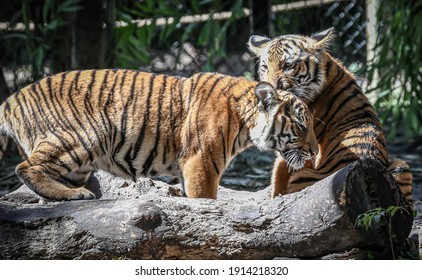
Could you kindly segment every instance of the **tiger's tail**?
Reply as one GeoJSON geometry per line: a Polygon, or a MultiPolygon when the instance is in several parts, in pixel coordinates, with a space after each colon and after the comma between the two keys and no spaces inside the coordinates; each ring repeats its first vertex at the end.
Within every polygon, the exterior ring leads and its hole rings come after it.
{"type": "Polygon", "coordinates": [[[412,204],[413,206],[412,185],[412,173],[411,173],[409,165],[404,161],[400,159],[394,158],[395,159],[391,159],[388,166],[388,170],[392,175],[404,196],[411,206],[412,204]]]}

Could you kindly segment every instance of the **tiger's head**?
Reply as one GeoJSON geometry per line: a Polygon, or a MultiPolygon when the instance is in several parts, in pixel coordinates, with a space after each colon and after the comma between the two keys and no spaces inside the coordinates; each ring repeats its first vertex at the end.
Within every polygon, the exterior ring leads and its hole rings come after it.
{"type": "Polygon", "coordinates": [[[313,118],[306,104],[289,92],[285,91],[277,90],[270,84],[265,82],[259,82],[254,90],[258,105],[257,114],[257,119],[255,125],[250,131],[250,137],[253,143],[261,150],[273,150],[278,152],[286,161],[291,171],[300,169],[304,166],[305,162],[315,156],[318,152],[318,145],[313,128],[313,118]]]}
{"type": "Polygon", "coordinates": [[[326,79],[326,73],[324,57],[325,51],[329,46],[334,35],[334,29],[331,28],[316,34],[310,37],[298,35],[286,35],[270,39],[269,38],[255,35],[250,37],[248,44],[249,50],[259,58],[259,68],[258,72],[260,80],[268,82],[278,89],[286,90],[291,92],[303,100],[309,101],[313,101],[322,89],[322,87],[326,79]]]}

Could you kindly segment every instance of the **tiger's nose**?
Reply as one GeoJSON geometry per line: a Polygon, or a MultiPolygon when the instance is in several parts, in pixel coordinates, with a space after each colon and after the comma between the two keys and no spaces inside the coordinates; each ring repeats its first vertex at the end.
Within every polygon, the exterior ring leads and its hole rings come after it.
{"type": "Polygon", "coordinates": [[[289,88],[290,88],[290,83],[282,79],[278,79],[276,83],[277,87],[277,89],[285,90],[289,88]]]}
{"type": "Polygon", "coordinates": [[[278,78],[275,84],[277,85],[277,89],[286,90],[291,89],[289,88],[293,88],[292,87],[291,81],[281,78],[279,80],[278,78]]]}

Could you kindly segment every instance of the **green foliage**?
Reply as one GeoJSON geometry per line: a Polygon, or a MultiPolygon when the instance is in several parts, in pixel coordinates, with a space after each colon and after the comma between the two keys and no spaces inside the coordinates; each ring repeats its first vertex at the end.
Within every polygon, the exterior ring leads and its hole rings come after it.
{"type": "MultiPolygon", "coordinates": [[[[109,0],[104,2],[104,16],[104,29],[98,33],[98,39],[104,42],[103,49],[98,50],[102,59],[100,67],[112,67],[137,69],[150,66],[151,59],[169,51],[179,59],[187,43],[200,50],[192,58],[205,71],[214,71],[215,59],[225,57],[228,45],[227,38],[239,29],[230,27],[239,26],[238,18],[245,20],[243,6],[248,4],[246,0],[223,1],[193,0],[170,1],[166,0],[146,0],[142,1],[128,0],[109,0]],[[216,18],[222,12],[232,12],[230,17],[222,19],[216,18]]],[[[10,1],[1,9],[0,20],[9,24],[10,28],[0,32],[0,70],[11,71],[13,75],[8,75],[8,79],[0,79],[0,96],[3,96],[2,92],[7,90],[6,80],[14,77],[12,92],[49,74],[74,69],[85,59],[81,54],[79,37],[75,34],[82,25],[79,12],[89,6],[80,0],[44,0],[40,1],[30,0],[10,1]],[[23,23],[23,27],[15,28],[17,23],[23,23]]]]}
{"type": "MultiPolygon", "coordinates": [[[[42,8],[42,17],[37,19],[40,21],[34,22],[35,31],[30,30],[30,28],[24,28],[24,36],[26,36],[26,43],[30,64],[32,67],[32,77],[35,79],[44,75],[45,71],[44,67],[48,52],[50,52],[54,46],[57,39],[59,28],[67,24],[62,14],[75,12],[80,8],[78,5],[79,0],[67,0],[60,2],[52,0],[45,0],[44,5],[42,8]]],[[[33,19],[31,19],[31,13],[34,6],[31,0],[25,0],[22,5],[22,14],[24,26],[29,26],[33,19]]],[[[49,66],[54,71],[55,66],[52,60],[49,66]]]]}
{"type": "MultiPolygon", "coordinates": [[[[392,219],[394,215],[398,212],[401,214],[413,215],[414,218],[418,212],[414,211],[410,212],[408,207],[404,206],[390,206],[386,209],[380,207],[373,209],[371,209],[359,215],[358,216],[355,221],[355,228],[359,227],[363,228],[367,231],[375,224],[379,224],[382,220],[383,222],[387,221],[390,244],[390,247],[393,258],[396,258],[393,241],[392,224],[392,219]]],[[[416,248],[410,248],[412,249],[401,250],[398,255],[398,259],[418,259],[418,254],[416,248]]],[[[368,257],[370,260],[374,258],[373,254],[369,252],[368,257]]]]}
{"type": "MultiPolygon", "coordinates": [[[[356,219],[355,223],[355,227],[361,227],[368,231],[373,224],[374,223],[379,223],[383,217],[387,216],[390,220],[399,210],[399,213],[406,213],[410,215],[410,213],[406,206],[390,206],[386,209],[380,207],[373,209],[369,210],[366,212],[359,215],[356,219]]],[[[416,215],[416,212],[413,212],[412,215],[416,215]]]]}
{"type": "Polygon", "coordinates": [[[376,85],[369,90],[377,94],[376,106],[383,122],[390,130],[387,136],[390,138],[395,137],[400,128],[403,128],[404,136],[411,137],[422,134],[422,53],[420,45],[420,38],[422,38],[422,0],[408,1],[397,1],[389,0],[387,1],[380,1],[380,6],[378,10],[378,18],[380,23],[377,41],[375,48],[376,55],[373,61],[369,61],[368,76],[369,81],[376,80],[376,85]]]}
{"type": "Polygon", "coordinates": [[[15,79],[14,83],[17,88],[24,84],[38,79],[48,73],[56,72],[62,68],[59,62],[60,49],[58,46],[60,40],[63,40],[63,34],[59,31],[70,22],[66,20],[66,14],[73,13],[81,8],[79,5],[80,0],[65,0],[61,1],[45,0],[43,5],[36,5],[35,1],[27,0],[16,2],[15,4],[20,6],[8,6],[4,7],[6,12],[10,14],[10,23],[13,28],[14,22],[22,22],[26,28],[3,32],[0,36],[2,56],[0,58],[0,65],[6,65],[15,71],[15,79]],[[23,68],[30,71],[31,75],[25,80],[18,80],[17,72],[23,68]]]}
{"type": "Polygon", "coordinates": [[[116,20],[122,25],[115,29],[116,39],[116,61],[119,67],[126,68],[138,68],[140,63],[147,65],[150,61],[153,54],[161,49],[171,49],[181,51],[184,43],[190,43],[194,46],[204,48],[207,53],[207,62],[204,70],[213,70],[211,59],[217,56],[222,57],[226,56],[226,41],[228,29],[238,19],[244,17],[243,5],[244,0],[227,1],[207,1],[191,0],[179,1],[157,0],[148,0],[140,2],[127,0],[116,2],[116,20]],[[219,20],[213,17],[218,13],[224,11],[231,11],[233,16],[224,20],[219,20]],[[190,15],[198,16],[203,15],[208,15],[208,20],[185,19],[190,15]],[[186,20],[181,22],[182,17],[186,20]]]}

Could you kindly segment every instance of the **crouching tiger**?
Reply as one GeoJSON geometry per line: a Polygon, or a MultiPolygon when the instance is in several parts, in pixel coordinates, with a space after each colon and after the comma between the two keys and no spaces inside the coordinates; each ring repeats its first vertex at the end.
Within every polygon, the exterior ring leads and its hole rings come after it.
{"type": "Polygon", "coordinates": [[[303,100],[314,114],[314,129],[319,143],[320,151],[314,163],[307,163],[305,168],[296,173],[289,172],[285,162],[282,158],[278,158],[275,164],[272,183],[274,187],[273,196],[298,191],[326,177],[345,166],[361,158],[372,158],[378,160],[387,167],[390,173],[394,178],[408,202],[412,205],[412,175],[407,164],[399,159],[390,159],[381,123],[372,105],[362,91],[355,78],[341,62],[331,56],[327,51],[333,37],[333,29],[329,29],[309,37],[300,35],[285,35],[272,39],[260,36],[251,36],[249,43],[249,48],[259,59],[259,75],[261,81],[266,81],[281,90],[287,90],[303,100]]]}
{"type": "Polygon", "coordinates": [[[19,146],[27,159],[16,167],[16,172],[21,181],[42,197],[57,200],[94,199],[94,194],[85,188],[87,179],[92,171],[100,169],[121,177],[135,180],[139,177],[161,174],[167,174],[183,178],[186,195],[190,197],[216,198],[218,185],[221,176],[232,157],[247,147],[254,145],[263,150],[273,150],[289,156],[285,159],[293,170],[303,168],[304,162],[317,153],[318,148],[313,129],[313,119],[306,105],[290,93],[276,90],[268,83],[257,83],[244,79],[209,73],[197,74],[189,78],[160,75],[128,70],[86,70],[66,72],[45,78],[22,89],[7,99],[0,107],[0,148],[10,136],[19,146]]]}

